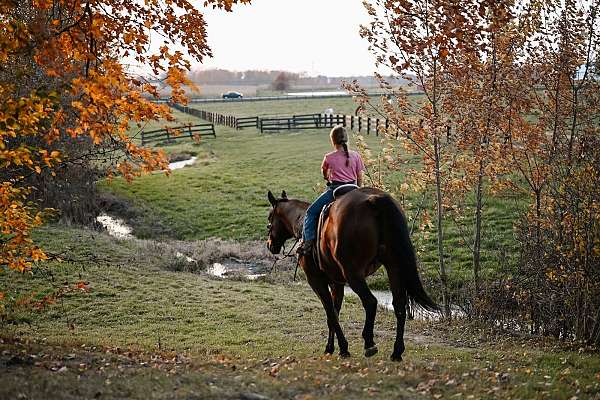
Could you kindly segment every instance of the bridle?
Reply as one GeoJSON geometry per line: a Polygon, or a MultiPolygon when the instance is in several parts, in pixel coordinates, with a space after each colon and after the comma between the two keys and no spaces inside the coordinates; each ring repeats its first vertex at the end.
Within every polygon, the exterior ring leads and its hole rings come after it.
{"type": "MultiPolygon", "coordinates": [[[[270,274],[273,272],[277,263],[278,262],[287,258],[293,257],[292,253],[300,240],[300,237],[296,237],[293,234],[293,229],[292,232],[292,237],[296,238],[294,243],[286,255],[285,244],[285,240],[282,246],[283,257],[279,257],[275,256],[275,260],[274,260],[269,273],[270,274]]],[[[271,240],[272,237],[271,232],[272,234],[273,225],[270,220],[267,226],[268,230],[268,236],[271,240]]],[[[299,264],[299,257],[295,257],[297,258],[294,275],[293,281],[295,281],[297,276],[297,272],[299,264]]],[[[273,212],[274,212],[277,206],[278,205],[274,205],[273,212]]]]}

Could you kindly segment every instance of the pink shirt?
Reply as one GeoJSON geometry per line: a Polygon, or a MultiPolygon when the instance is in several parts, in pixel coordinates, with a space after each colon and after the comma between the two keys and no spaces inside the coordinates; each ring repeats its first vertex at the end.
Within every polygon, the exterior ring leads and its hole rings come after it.
{"type": "Polygon", "coordinates": [[[363,162],[359,154],[355,151],[349,151],[349,162],[347,167],[346,164],[347,159],[345,153],[342,149],[338,151],[334,151],[326,154],[323,160],[322,169],[325,173],[329,181],[347,182],[356,181],[359,173],[365,169],[363,162]]]}

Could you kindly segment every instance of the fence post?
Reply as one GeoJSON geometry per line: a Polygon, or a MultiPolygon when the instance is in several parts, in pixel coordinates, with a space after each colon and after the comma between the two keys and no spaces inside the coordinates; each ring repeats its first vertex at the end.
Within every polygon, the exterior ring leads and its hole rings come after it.
{"type": "Polygon", "coordinates": [[[370,133],[371,119],[370,117],[367,117],[367,135],[371,134],[370,133]]]}
{"type": "Polygon", "coordinates": [[[144,138],[145,134],[143,130],[141,133],[141,143],[143,147],[145,144],[145,136],[144,138]]]}
{"type": "Polygon", "coordinates": [[[192,128],[191,123],[188,127],[189,135],[191,139],[193,139],[192,128]]]}
{"type": "Polygon", "coordinates": [[[353,132],[354,128],[354,117],[352,114],[350,117],[350,128],[353,132]]]}
{"type": "Polygon", "coordinates": [[[360,116],[356,117],[358,118],[358,132],[361,132],[362,126],[362,117],[360,116]]]}
{"type": "Polygon", "coordinates": [[[378,136],[379,130],[378,132],[379,124],[379,118],[376,119],[375,130],[376,136],[378,136]]]}
{"type": "Polygon", "coordinates": [[[167,142],[168,144],[171,140],[170,137],[170,133],[168,129],[166,129],[167,142]]]}
{"type": "Polygon", "coordinates": [[[345,128],[347,125],[347,117],[344,113],[343,117],[343,121],[342,123],[345,128]]]}

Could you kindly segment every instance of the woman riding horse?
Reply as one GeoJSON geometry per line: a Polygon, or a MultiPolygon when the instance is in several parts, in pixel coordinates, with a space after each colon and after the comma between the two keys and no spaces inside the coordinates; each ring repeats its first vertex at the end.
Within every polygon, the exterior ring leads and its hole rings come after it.
{"type": "MultiPolygon", "coordinates": [[[[329,332],[325,353],[334,353],[334,340],[337,335],[341,357],[349,356],[348,345],[338,319],[344,295],[344,286],[346,282],[360,298],[366,314],[363,332],[365,355],[372,356],[378,351],[374,341],[373,331],[378,301],[367,286],[366,277],[372,274],[383,264],[386,269],[393,298],[392,302],[397,320],[396,337],[391,359],[399,362],[405,349],[404,336],[407,297],[428,310],[438,310],[437,306],[429,297],[423,288],[417,269],[415,252],[411,242],[405,217],[398,203],[389,194],[374,188],[360,188],[346,194],[334,202],[330,208],[328,216],[323,223],[318,244],[318,258],[304,252],[299,261],[306,275],[309,284],[320,299],[326,312],[329,332]]],[[[269,238],[266,245],[273,254],[279,254],[285,241],[293,237],[300,238],[303,230],[309,203],[288,198],[284,190],[278,199],[269,191],[268,198],[272,206],[269,216],[269,238]]]]}
{"type": "Polygon", "coordinates": [[[299,255],[309,254],[312,252],[317,233],[317,225],[320,213],[325,206],[334,200],[333,194],[335,189],[343,185],[362,185],[362,173],[364,169],[364,165],[359,153],[349,150],[347,145],[348,137],[346,130],[343,126],[337,125],[331,130],[330,135],[331,144],[335,150],[326,154],[321,165],[321,171],[325,180],[327,181],[327,188],[308,208],[305,215],[302,235],[303,241],[298,251],[299,255]]]}

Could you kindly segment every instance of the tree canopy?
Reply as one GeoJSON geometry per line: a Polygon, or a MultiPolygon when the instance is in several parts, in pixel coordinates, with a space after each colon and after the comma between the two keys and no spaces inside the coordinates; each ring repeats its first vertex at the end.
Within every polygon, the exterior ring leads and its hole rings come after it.
{"type": "Polygon", "coordinates": [[[170,85],[173,101],[185,102],[184,85],[190,84],[186,78],[192,60],[199,62],[212,55],[207,39],[206,22],[200,9],[208,7],[231,11],[235,3],[249,3],[251,0],[208,0],[201,2],[182,0],[153,0],[142,2],[131,0],[31,0],[25,1],[5,0],[0,3],[0,133],[0,160],[3,180],[0,189],[0,224],[2,231],[0,246],[0,265],[25,272],[36,261],[46,259],[47,255],[30,238],[31,229],[43,222],[44,213],[29,195],[37,188],[31,184],[31,175],[47,173],[51,178],[60,167],[78,161],[63,143],[87,146],[90,154],[101,148],[103,152],[118,153],[107,166],[107,174],[120,174],[129,180],[144,172],[165,168],[167,161],[163,153],[139,147],[128,134],[131,125],[139,125],[148,120],[172,119],[168,107],[151,102],[157,94],[157,82],[131,72],[125,62],[134,62],[140,70],[149,71],[148,75],[161,76],[165,84],[170,85]]]}

